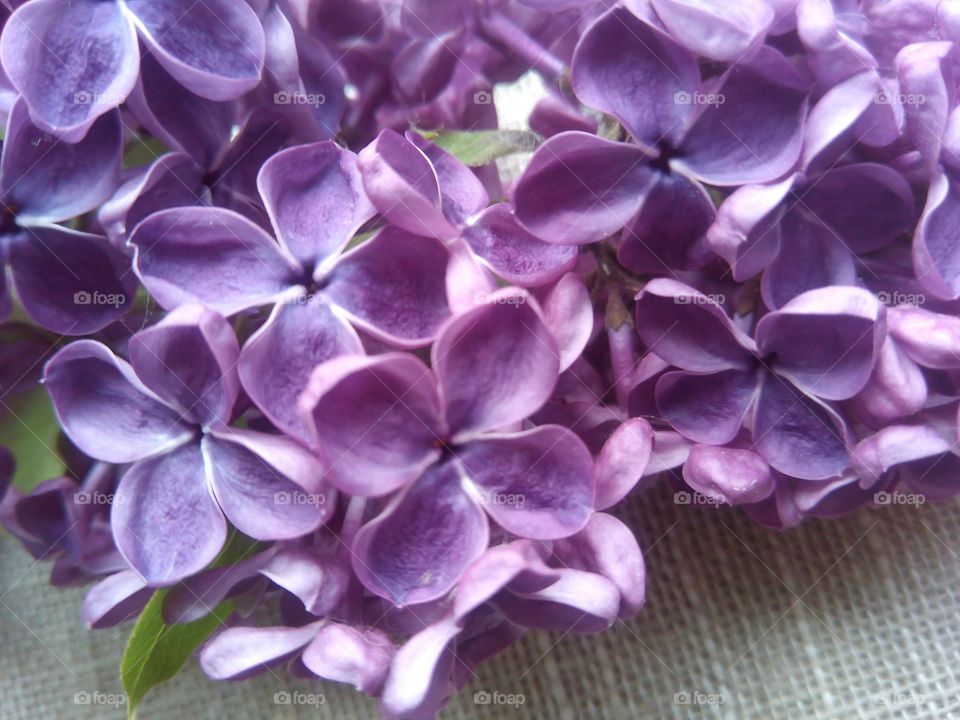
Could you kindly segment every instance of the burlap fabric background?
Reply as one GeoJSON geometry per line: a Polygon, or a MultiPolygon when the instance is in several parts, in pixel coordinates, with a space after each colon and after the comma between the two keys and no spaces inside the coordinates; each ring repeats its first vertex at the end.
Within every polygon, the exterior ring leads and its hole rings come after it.
{"type": "MultiPolygon", "coordinates": [[[[960,718],[960,516],[955,503],[865,510],[840,521],[813,521],[785,535],[758,527],[733,508],[677,506],[667,486],[659,486],[632,501],[620,514],[636,531],[645,550],[649,574],[647,607],[637,618],[596,637],[535,633],[482,668],[441,718],[503,718],[541,720],[717,717],[738,719],[821,718],[960,718]],[[523,695],[522,706],[474,703],[477,692],[523,695]]],[[[33,565],[8,536],[0,540],[0,716],[6,720],[123,717],[122,707],[75,703],[75,694],[119,693],[117,665],[129,627],[89,633],[77,618],[82,592],[48,589],[46,565],[33,565]]],[[[213,683],[191,662],[186,671],[146,699],[141,718],[230,718],[234,720],[323,717],[347,720],[378,717],[375,705],[349,688],[292,681],[279,670],[244,683],[213,683]],[[310,693],[292,698],[304,704],[276,704],[275,693],[310,693]],[[311,705],[317,692],[323,694],[323,706],[311,705]]]]}

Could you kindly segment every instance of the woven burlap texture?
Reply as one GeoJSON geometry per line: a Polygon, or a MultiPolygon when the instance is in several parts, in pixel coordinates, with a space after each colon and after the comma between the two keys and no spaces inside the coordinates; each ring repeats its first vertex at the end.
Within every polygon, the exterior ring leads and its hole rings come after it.
{"type": "MultiPolygon", "coordinates": [[[[644,548],[648,569],[648,602],[639,616],[598,636],[537,632],[484,666],[440,717],[540,720],[716,717],[740,720],[782,718],[960,718],[960,522],[956,504],[889,507],[863,511],[839,521],[813,521],[782,535],[755,525],[735,509],[677,505],[665,484],[632,500],[619,514],[635,530],[644,548]]],[[[8,536],[0,540],[0,716],[6,720],[123,717],[123,709],[106,703],[120,691],[116,669],[129,626],[106,631],[85,631],[78,618],[81,590],[52,590],[45,585],[49,566],[34,563],[8,536]]],[[[145,720],[160,718],[376,718],[376,705],[349,688],[291,680],[281,669],[239,684],[207,681],[193,659],[181,675],[149,695],[138,715],[145,720]]]]}

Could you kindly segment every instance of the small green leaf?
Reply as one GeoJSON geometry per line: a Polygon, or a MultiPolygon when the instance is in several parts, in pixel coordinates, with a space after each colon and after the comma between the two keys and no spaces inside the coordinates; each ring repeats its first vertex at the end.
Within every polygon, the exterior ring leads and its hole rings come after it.
{"type": "Polygon", "coordinates": [[[60,429],[48,395],[43,387],[39,385],[29,391],[3,400],[4,407],[0,405],[0,445],[5,446],[12,452],[16,461],[16,466],[13,482],[18,489],[25,493],[29,492],[43,481],[61,476],[66,466],[56,450],[60,429]]]}
{"type": "Polygon", "coordinates": [[[122,684],[127,697],[128,718],[134,718],[139,704],[148,691],[172,678],[177,674],[194,652],[229,616],[233,608],[233,601],[227,600],[217,606],[210,614],[192,622],[170,626],[165,624],[162,617],[162,605],[168,590],[163,588],[153,595],[139,617],[128,640],[120,666],[122,684]]]}
{"type": "Polygon", "coordinates": [[[480,131],[417,131],[424,137],[456,157],[465,164],[472,167],[484,166],[499,158],[518,153],[534,151],[542,141],[541,137],[532,132],[515,130],[484,130],[480,131]]]}
{"type": "Polygon", "coordinates": [[[151,137],[145,138],[139,138],[127,148],[123,160],[123,166],[126,168],[132,168],[151,164],[154,160],[170,151],[159,139],[151,137]]]}

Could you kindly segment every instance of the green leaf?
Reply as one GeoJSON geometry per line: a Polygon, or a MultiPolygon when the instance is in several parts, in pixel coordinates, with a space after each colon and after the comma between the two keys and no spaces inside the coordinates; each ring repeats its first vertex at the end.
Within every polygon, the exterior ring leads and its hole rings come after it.
{"type": "Polygon", "coordinates": [[[217,606],[210,614],[192,622],[170,626],[165,624],[162,617],[162,604],[169,589],[163,589],[155,592],[139,617],[128,640],[120,666],[122,684],[127,698],[128,718],[134,718],[139,704],[148,691],[174,677],[200,645],[225,621],[233,609],[233,601],[227,600],[217,606]]]}
{"type": "Polygon", "coordinates": [[[0,406],[0,444],[9,448],[17,462],[13,482],[18,489],[25,493],[29,492],[43,481],[61,476],[66,466],[56,450],[60,429],[48,395],[43,387],[39,385],[29,391],[3,400],[4,407],[0,406]]]}
{"type": "Polygon", "coordinates": [[[123,160],[123,164],[124,168],[132,168],[151,164],[156,159],[170,151],[160,140],[148,136],[138,138],[126,150],[123,160]]]}
{"type": "Polygon", "coordinates": [[[518,153],[534,151],[542,142],[542,138],[534,133],[526,131],[510,130],[456,131],[418,131],[422,136],[453,155],[466,165],[473,167],[483,166],[499,158],[518,153]]]}

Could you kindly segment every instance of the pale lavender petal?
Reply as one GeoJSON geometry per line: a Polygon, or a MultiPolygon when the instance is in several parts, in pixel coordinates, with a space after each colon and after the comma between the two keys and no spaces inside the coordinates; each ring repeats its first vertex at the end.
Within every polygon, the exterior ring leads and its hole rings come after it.
{"type": "Polygon", "coordinates": [[[352,560],[355,573],[368,590],[401,606],[425,602],[441,597],[453,587],[468,565],[487,548],[489,537],[488,522],[481,508],[464,490],[464,469],[458,461],[452,460],[432,467],[393,500],[379,516],[358,531],[353,545],[352,560]]]}
{"type": "Polygon", "coordinates": [[[733,5],[719,0],[652,0],[652,6],[660,19],[673,36],[686,48],[698,54],[714,60],[725,61],[738,61],[763,42],[764,36],[775,18],[773,9],[763,0],[742,0],[733,5]]]}
{"type": "Polygon", "coordinates": [[[152,586],[168,585],[196,573],[212,562],[224,545],[227,535],[227,524],[208,487],[199,443],[191,442],[165,454],[139,461],[126,471],[118,485],[111,514],[111,523],[118,548],[133,568],[152,586]]]}
{"type": "Polygon", "coordinates": [[[84,598],[82,608],[82,617],[87,626],[94,629],[112,627],[135,616],[141,611],[155,591],[146,585],[144,579],[133,570],[124,570],[105,578],[89,589],[84,598]]]}
{"type": "Polygon", "coordinates": [[[920,424],[916,425],[891,425],[860,441],[853,450],[852,455],[854,467],[867,482],[872,482],[894,467],[930,458],[934,458],[951,451],[953,444],[930,425],[920,424]]]}
{"type": "Polygon", "coordinates": [[[641,418],[632,418],[619,426],[604,444],[596,461],[595,476],[596,495],[594,505],[596,510],[604,510],[620,502],[639,481],[643,475],[652,452],[653,444],[653,429],[647,421],[641,418]]]}
{"type": "Polygon", "coordinates": [[[541,301],[544,321],[556,340],[560,354],[560,372],[565,371],[580,357],[592,335],[594,326],[594,311],[588,289],[584,283],[576,273],[571,272],[563,276],[547,292],[541,301]]]}
{"type": "Polygon", "coordinates": [[[243,679],[264,671],[290,657],[310,642],[326,621],[321,620],[301,627],[230,627],[215,635],[202,649],[199,657],[201,666],[207,675],[215,680],[243,679]]]}
{"type": "Polygon", "coordinates": [[[485,299],[485,303],[454,317],[443,328],[431,350],[432,366],[438,380],[446,407],[450,432],[455,435],[499,428],[524,419],[540,408],[549,397],[556,383],[559,369],[559,355],[556,342],[543,320],[539,309],[529,294],[518,289],[506,288],[485,299]]]}
{"type": "Polygon", "coordinates": [[[499,525],[516,536],[537,539],[551,539],[568,536],[583,528],[592,513],[595,491],[593,462],[589,451],[576,434],[557,425],[544,425],[521,433],[485,436],[458,447],[457,454],[484,508],[499,525]]]}
{"type": "Polygon", "coordinates": [[[378,694],[384,683],[395,651],[394,645],[386,634],[376,629],[361,630],[345,624],[331,622],[321,627],[315,639],[303,650],[302,661],[309,670],[324,679],[351,684],[360,691],[372,695],[378,694]]]}
{"type": "Polygon", "coordinates": [[[283,150],[270,158],[263,166],[257,178],[257,184],[278,239],[306,266],[318,263],[340,250],[375,212],[365,195],[355,155],[328,141],[283,150]]]}
{"type": "Polygon", "coordinates": [[[439,710],[443,702],[454,690],[450,678],[456,658],[452,643],[461,630],[453,620],[444,620],[433,624],[411,637],[396,653],[383,692],[382,705],[387,714],[399,717],[431,717],[439,710]]]}
{"type": "Polygon", "coordinates": [[[939,369],[951,369],[960,368],[960,318],[950,315],[933,312],[918,307],[902,306],[889,309],[887,316],[889,332],[906,355],[923,367],[939,369]]]}
{"type": "Polygon", "coordinates": [[[703,495],[731,505],[760,502],[772,494],[776,483],[770,467],[757,453],[744,449],[703,445],[694,445],[683,468],[683,477],[687,484],[697,492],[703,495]]]}
{"type": "Polygon", "coordinates": [[[81,139],[96,118],[121,104],[133,88],[138,72],[138,48],[135,30],[125,17],[119,3],[94,0],[37,0],[22,5],[6,22],[0,43],[0,54],[6,74],[24,97],[35,123],[43,129],[75,142],[81,139]]]}
{"type": "Polygon", "coordinates": [[[573,569],[561,569],[559,581],[536,593],[522,594],[504,593],[496,599],[495,604],[512,622],[528,628],[580,633],[594,633],[608,628],[620,614],[621,593],[613,582],[600,574],[573,569]]]}
{"type": "Polygon", "coordinates": [[[50,395],[61,426],[66,434],[79,448],[92,457],[115,463],[126,463],[148,456],[186,441],[192,434],[192,429],[180,422],[179,414],[168,408],[144,386],[127,363],[115,357],[107,347],[92,340],[80,340],[59,351],[45,367],[44,384],[50,395]]]}
{"type": "MultiPolygon", "coordinates": [[[[922,371],[890,334],[884,341],[873,372],[867,385],[850,401],[856,412],[865,422],[876,427],[882,426],[892,420],[909,416],[920,410],[928,400],[927,384],[922,371]]],[[[888,318],[892,318],[893,312],[888,310],[888,318]]]]}
{"type": "Polygon", "coordinates": [[[916,43],[906,46],[897,56],[895,62],[901,91],[904,95],[922,99],[922,101],[905,103],[906,135],[920,152],[931,172],[935,172],[939,162],[943,137],[949,114],[955,103],[956,95],[954,69],[956,55],[952,41],[916,43]]]}
{"type": "Polygon", "coordinates": [[[955,299],[960,297],[960,222],[960,192],[956,182],[943,172],[934,175],[928,190],[926,205],[914,235],[913,260],[917,277],[925,288],[932,294],[941,299],[955,299]]]}

